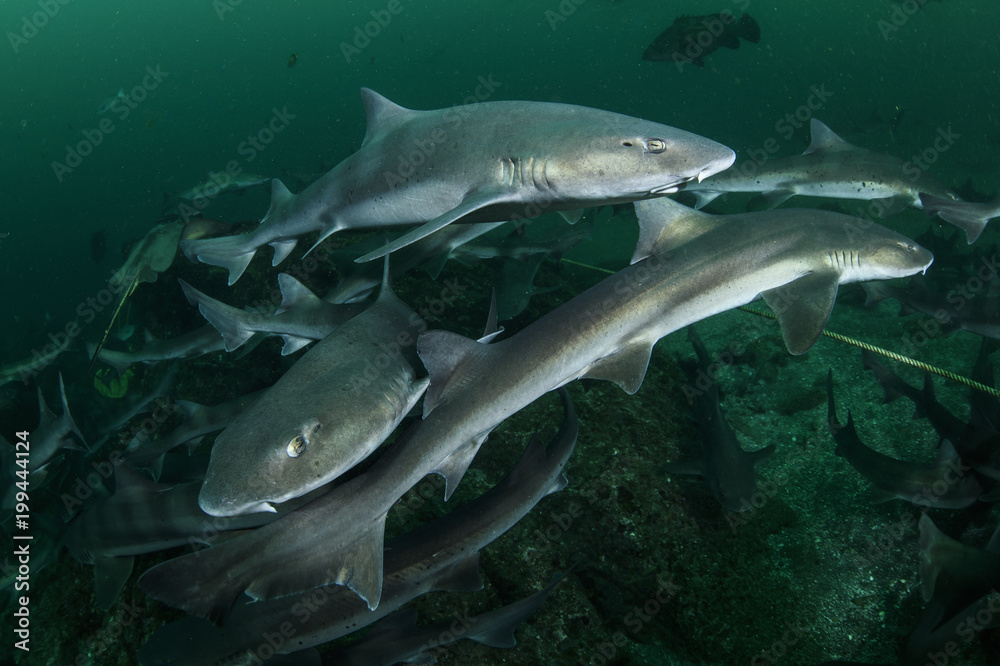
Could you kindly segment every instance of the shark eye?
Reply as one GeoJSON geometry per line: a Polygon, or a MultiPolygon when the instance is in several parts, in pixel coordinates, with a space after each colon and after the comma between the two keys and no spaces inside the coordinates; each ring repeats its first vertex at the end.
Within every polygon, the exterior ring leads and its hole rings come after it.
{"type": "Polygon", "coordinates": [[[293,458],[299,456],[304,453],[307,447],[307,442],[304,436],[300,434],[292,438],[288,444],[286,450],[288,456],[293,458]]]}
{"type": "Polygon", "coordinates": [[[647,152],[656,154],[664,152],[667,146],[665,140],[654,138],[646,140],[646,148],[647,152]]]}

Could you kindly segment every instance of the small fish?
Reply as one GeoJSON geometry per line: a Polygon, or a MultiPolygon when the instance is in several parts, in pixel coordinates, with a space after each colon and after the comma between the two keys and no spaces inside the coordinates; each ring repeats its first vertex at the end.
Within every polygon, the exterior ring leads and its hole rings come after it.
{"type": "Polygon", "coordinates": [[[297,62],[298,57],[298,53],[292,53],[288,58],[287,62],[287,66],[290,68],[295,66],[297,62]]]}
{"type": "Polygon", "coordinates": [[[704,57],[710,55],[720,47],[735,49],[739,48],[741,38],[752,43],[760,43],[760,28],[757,22],[746,12],[738,21],[731,11],[723,11],[717,14],[692,16],[688,15],[678,17],[643,52],[642,59],[649,61],[672,61],[679,64],[688,63],[704,67],[704,57]]]}
{"type": "Polygon", "coordinates": [[[111,110],[119,101],[127,99],[126,95],[123,88],[121,88],[116,95],[105,100],[100,107],[97,112],[98,115],[103,114],[111,110]]]}

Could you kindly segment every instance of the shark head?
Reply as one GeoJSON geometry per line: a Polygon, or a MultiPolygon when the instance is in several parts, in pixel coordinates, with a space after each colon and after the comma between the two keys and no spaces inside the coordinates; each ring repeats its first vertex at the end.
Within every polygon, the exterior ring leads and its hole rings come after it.
{"type": "Polygon", "coordinates": [[[343,471],[338,465],[330,465],[328,452],[338,447],[324,431],[321,422],[314,418],[307,418],[294,425],[285,424],[273,429],[262,423],[254,423],[255,436],[248,438],[242,428],[238,428],[234,437],[220,436],[216,443],[199,497],[199,505],[207,514],[218,516],[233,516],[264,511],[275,511],[273,505],[298,497],[318,487],[343,471]],[[239,456],[234,456],[235,448],[229,443],[239,443],[239,456]]]}
{"type": "Polygon", "coordinates": [[[584,202],[617,200],[624,202],[661,196],[676,192],[684,183],[701,180],[728,168],[735,161],[735,153],[725,146],[696,134],[658,123],[593,109],[582,109],[578,115],[594,114],[592,121],[580,124],[580,131],[570,134],[553,132],[549,137],[562,145],[550,145],[544,170],[546,183],[560,199],[584,202]],[[590,139],[581,141],[579,136],[584,132],[590,139]]]}
{"type": "Polygon", "coordinates": [[[891,230],[878,226],[877,233],[866,233],[860,238],[855,253],[841,253],[835,258],[841,265],[842,276],[841,283],[860,282],[908,277],[917,273],[924,273],[934,260],[932,253],[912,240],[891,230]]]}

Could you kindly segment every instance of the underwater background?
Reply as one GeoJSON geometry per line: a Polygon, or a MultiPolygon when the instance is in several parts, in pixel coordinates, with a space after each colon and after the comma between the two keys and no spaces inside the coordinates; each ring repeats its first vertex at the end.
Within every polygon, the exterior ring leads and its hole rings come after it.
{"type": "MultiPolygon", "coordinates": [[[[940,181],[990,200],[1000,187],[1000,9],[994,0],[845,0],[835,3],[626,0],[253,2],[236,0],[151,2],[3,0],[0,13],[7,44],[0,47],[0,183],[0,323],[0,365],[31,357],[76,322],[80,340],[59,361],[73,415],[86,433],[116,409],[115,398],[97,393],[81,341],[99,341],[110,314],[83,321],[78,307],[99,290],[164,209],[164,193],[178,193],[235,159],[245,172],[280,178],[325,172],[359,147],[366,128],[358,90],[364,85],[410,109],[457,106],[489,81],[491,100],[557,101],[606,109],[682,128],[730,146],[741,159],[776,140],[779,156],[799,153],[809,144],[809,117],[816,116],[850,142],[905,159],[924,154],[943,130],[957,137],[929,168],[940,181]],[[703,67],[641,60],[643,49],[678,16],[723,11],[751,13],[761,27],[761,42],[714,52],[703,67]],[[108,98],[141,86],[147,95],[123,116],[96,113],[108,98]],[[278,112],[289,121],[261,150],[246,147],[278,112]],[[390,5],[400,9],[366,43],[357,33],[390,5]],[[76,164],[69,154],[96,131],[101,141],[76,164]]],[[[825,338],[801,358],[788,355],[776,325],[743,312],[729,312],[697,326],[710,350],[744,349],[720,374],[727,416],[747,450],[777,444],[777,454],[758,471],[774,490],[760,508],[733,522],[700,482],[661,472],[663,462],[691,457],[698,445],[678,358],[693,355],[681,331],[656,345],[644,386],[632,397],[608,383],[571,387],[581,421],[580,441],[566,471],[571,485],[543,502],[483,555],[484,592],[427,595],[415,603],[424,622],[483,611],[524,596],[576,562],[574,572],[517,632],[518,647],[503,651],[464,641],[434,652],[441,664],[817,664],[830,659],[889,664],[921,615],[916,529],[889,539],[872,559],[869,546],[919,508],[900,502],[871,505],[863,478],[836,456],[827,425],[825,377],[832,366],[841,421],[849,409],[865,443],[897,458],[930,461],[938,437],[905,400],[883,405],[881,388],[862,367],[859,350],[825,338]],[[671,581],[669,602],[651,604],[665,581],[671,581]]],[[[134,576],[166,557],[143,555],[116,606],[104,614],[93,603],[93,573],[58,548],[58,524],[32,546],[55,551],[32,577],[32,652],[14,651],[11,613],[4,613],[2,653],[21,664],[127,664],[157,627],[182,615],[147,598],[134,586],[134,576]]],[[[975,365],[981,338],[962,331],[920,338],[921,316],[897,318],[895,302],[865,308],[863,291],[844,287],[828,328],[966,375],[975,365]]],[[[499,426],[447,506],[438,493],[404,518],[390,515],[389,530],[401,531],[480,494],[504,476],[536,429],[550,439],[562,416],[554,396],[546,396],[499,426]]],[[[273,383],[289,363],[272,339],[240,359],[216,353],[184,363],[177,389],[182,398],[210,404],[273,383]]],[[[435,282],[418,275],[397,280],[396,293],[414,308],[434,297],[448,278],[469,286],[455,305],[430,325],[477,337],[501,263],[485,259],[469,267],[451,261],[435,282]]],[[[164,339],[203,324],[177,288],[176,278],[219,287],[225,278],[178,256],[170,272],[138,288],[128,307],[129,322],[164,339]]],[[[540,293],[505,327],[512,333],[603,278],[599,272],[551,261],[543,264],[533,282],[540,293]]],[[[627,264],[638,231],[632,223],[599,227],[567,257],[613,270],[627,264]]],[[[6,438],[39,422],[34,382],[0,387],[0,425],[6,438]]],[[[232,222],[256,221],[269,206],[266,187],[214,202],[210,214],[232,222]]],[[[275,270],[259,257],[226,302],[247,302],[274,287],[275,270]]],[[[986,630],[948,664],[1000,664],[996,630],[986,630]]],[[[884,223],[911,236],[954,230],[910,209],[884,223]]],[[[969,415],[968,389],[936,379],[937,398],[962,419],[969,415]]],[[[995,250],[997,232],[991,225],[975,245],[952,247],[974,267],[995,250]]],[[[167,367],[138,368],[129,390],[155,387],[167,367]]],[[[36,380],[58,413],[56,367],[49,367],[36,380]]],[[[715,212],[743,212],[748,198],[729,194],[713,206],[715,212]]],[[[313,276],[317,294],[337,284],[337,271],[329,266],[313,276]]],[[[59,500],[41,490],[32,506],[60,516],[59,500]]],[[[939,510],[932,515],[942,529],[967,520],[939,510]]],[[[367,235],[337,234],[328,241],[338,248],[367,235]]],[[[923,381],[919,370],[898,369],[912,385],[923,381]]]]}

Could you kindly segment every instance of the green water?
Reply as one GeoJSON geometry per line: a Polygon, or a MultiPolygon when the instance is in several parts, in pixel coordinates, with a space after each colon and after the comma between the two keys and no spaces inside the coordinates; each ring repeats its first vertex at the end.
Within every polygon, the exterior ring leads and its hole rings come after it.
{"type": "MultiPolygon", "coordinates": [[[[482,100],[522,99],[582,104],[654,120],[712,138],[745,155],[772,145],[781,156],[805,149],[811,114],[859,145],[905,158],[923,153],[948,128],[959,138],[936,157],[930,172],[946,183],[993,193],[1000,189],[1000,10],[994,0],[931,1],[909,13],[885,0],[844,0],[838,3],[622,0],[467,2],[232,2],[136,2],[72,0],[45,15],[36,1],[0,1],[0,79],[1,231],[10,235],[0,243],[0,362],[29,357],[72,322],[81,323],[84,340],[99,339],[107,320],[80,321],[77,306],[99,291],[122,258],[118,248],[145,234],[161,211],[164,193],[185,189],[234,160],[242,171],[282,178],[283,171],[325,171],[359,147],[365,127],[358,89],[364,85],[411,109],[447,108],[479,93],[482,100]],[[707,14],[726,8],[751,13],[761,26],[761,42],[713,53],[704,68],[641,61],[644,47],[680,13],[707,14]],[[122,88],[146,97],[125,114],[96,114],[102,103],[122,88]],[[277,111],[284,120],[272,141],[250,151],[246,141],[268,126],[277,111]],[[108,255],[98,263],[90,256],[90,236],[102,230],[108,235],[108,255]],[[887,120],[903,110],[898,128],[868,127],[873,114],[887,120]],[[68,154],[87,141],[95,145],[78,163],[68,154]]],[[[682,337],[661,345],[640,395],[625,396],[609,385],[578,399],[592,439],[581,441],[577,477],[600,486],[593,523],[540,560],[525,556],[533,529],[546,529],[552,513],[568,511],[573,494],[538,509],[532,528],[493,558],[496,586],[477,611],[533,590],[522,580],[529,569],[538,584],[579,555],[593,565],[582,584],[557,603],[558,614],[540,617],[519,641],[551,650],[511,653],[463,646],[439,660],[520,663],[563,655],[567,662],[603,663],[598,655],[622,631],[628,644],[614,648],[610,663],[742,663],[780,638],[785,622],[806,618],[811,629],[799,650],[771,663],[807,664],[827,658],[890,659],[897,641],[910,630],[920,605],[909,594],[916,576],[915,539],[906,543],[907,560],[845,584],[851,565],[826,560],[856,533],[891,523],[903,508],[871,508],[862,497],[864,485],[831,451],[821,406],[803,416],[774,416],[786,392],[818,387],[828,365],[846,368],[844,382],[857,385],[845,399],[857,414],[914,429],[902,404],[883,413],[874,381],[860,371],[856,353],[822,345],[806,361],[782,359],[780,383],[766,383],[748,369],[734,371],[741,431],[798,445],[812,473],[790,485],[780,510],[732,536],[714,506],[691,509],[690,488],[655,475],[660,461],[681,454],[650,439],[679,439],[693,432],[678,406],[672,353],[690,354],[682,337]],[[633,631],[624,616],[655,591],[656,575],[682,562],[682,603],[633,631]]],[[[75,582],[68,611],[84,618],[71,629],[39,629],[39,641],[69,641],[69,649],[38,648],[60,664],[110,622],[91,607],[91,569],[63,559],[62,587],[41,588],[46,601],[75,582]]],[[[968,372],[977,341],[970,337],[937,341],[924,352],[968,372]]],[[[156,622],[132,627],[91,663],[126,663],[156,622]]],[[[257,219],[267,210],[267,193],[257,190],[219,205],[231,220],[257,219]]],[[[851,311],[832,320],[898,347],[899,331],[867,329],[857,294],[851,311]]],[[[538,316],[595,280],[576,276],[562,291],[534,303],[527,316],[538,316]]],[[[516,450],[543,416],[527,413],[503,435],[516,450]]],[[[735,315],[725,315],[708,336],[721,347],[742,329],[735,315]]],[[[3,427],[35,424],[35,412],[7,412],[3,427]]],[[[926,217],[910,211],[900,224],[920,230],[926,217]]],[[[146,299],[145,323],[157,321],[154,298],[146,299]]],[[[153,608],[131,581],[128,597],[153,608]]],[[[32,388],[14,404],[31,410],[32,388]]],[[[932,440],[927,428],[911,436],[932,440]]],[[[880,313],[893,322],[887,303],[880,313]]]]}

